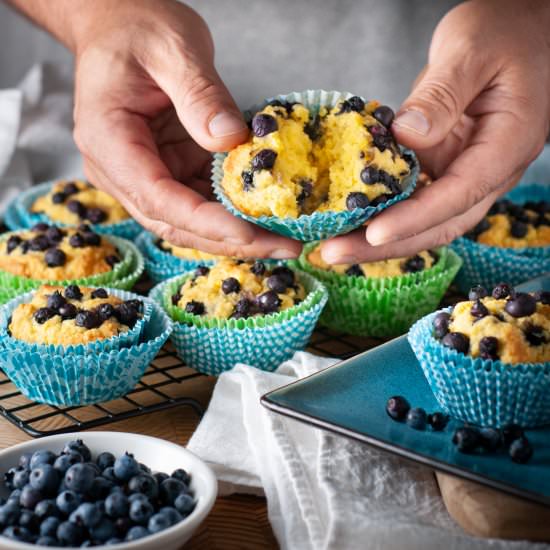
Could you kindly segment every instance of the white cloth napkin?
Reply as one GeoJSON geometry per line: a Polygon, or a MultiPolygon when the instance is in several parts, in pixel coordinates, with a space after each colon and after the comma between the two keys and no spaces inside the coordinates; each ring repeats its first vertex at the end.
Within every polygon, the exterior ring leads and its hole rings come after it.
{"type": "Polygon", "coordinates": [[[313,550],[321,549],[354,550],[364,548],[371,550],[422,550],[439,549],[454,550],[548,548],[548,545],[478,539],[467,535],[455,524],[446,511],[433,474],[428,468],[417,466],[371,447],[340,437],[269,411],[260,405],[259,400],[264,393],[329,366],[336,360],[323,358],[300,351],[271,374],[246,365],[239,365],[219,377],[208,409],[187,447],[208,462],[217,474],[222,492],[265,492],[271,524],[282,549],[313,550]]]}

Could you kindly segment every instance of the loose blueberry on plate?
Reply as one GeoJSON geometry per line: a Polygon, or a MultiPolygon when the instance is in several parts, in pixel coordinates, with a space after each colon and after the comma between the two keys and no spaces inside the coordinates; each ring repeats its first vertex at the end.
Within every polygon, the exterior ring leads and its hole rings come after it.
{"type": "Polygon", "coordinates": [[[500,430],[492,428],[482,428],[479,430],[480,438],[480,442],[482,447],[486,450],[490,452],[496,451],[502,444],[502,434],[500,430]]]}
{"type": "Polygon", "coordinates": [[[395,420],[401,421],[405,419],[410,409],[410,404],[404,397],[400,396],[394,396],[389,398],[386,404],[386,411],[389,416],[395,420]]]}
{"type": "Polygon", "coordinates": [[[427,422],[427,415],[424,409],[417,407],[409,410],[406,416],[406,424],[410,427],[417,430],[424,430],[426,426],[427,422]]]}
{"type": "Polygon", "coordinates": [[[526,437],[520,437],[512,442],[509,449],[509,454],[512,461],[519,464],[523,464],[529,461],[533,454],[533,449],[530,443],[526,437]]]}
{"type": "Polygon", "coordinates": [[[443,413],[439,412],[431,413],[427,418],[427,423],[431,426],[434,431],[443,431],[447,424],[449,420],[449,416],[443,413]]]}
{"type": "Polygon", "coordinates": [[[513,441],[524,437],[524,431],[522,427],[516,424],[509,424],[501,428],[503,442],[505,446],[510,446],[513,441]]]}
{"type": "Polygon", "coordinates": [[[464,453],[470,453],[475,451],[481,444],[481,437],[479,431],[473,427],[465,426],[457,429],[454,433],[452,440],[458,451],[464,453]]]}

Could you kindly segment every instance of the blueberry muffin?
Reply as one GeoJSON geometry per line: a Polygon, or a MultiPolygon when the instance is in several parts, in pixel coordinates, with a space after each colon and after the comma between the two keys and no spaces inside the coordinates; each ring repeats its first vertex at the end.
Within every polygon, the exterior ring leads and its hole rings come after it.
{"type": "Polygon", "coordinates": [[[221,258],[221,256],[214,255],[194,248],[180,247],[173,245],[165,240],[161,239],[157,239],[155,243],[158,248],[162,251],[173,255],[173,256],[187,260],[215,260],[221,258]]]}
{"type": "Polygon", "coordinates": [[[239,146],[230,152],[224,162],[224,175],[221,184],[227,195],[236,207],[246,214],[257,217],[262,215],[295,218],[318,211],[341,211],[377,205],[402,192],[402,181],[410,172],[413,159],[401,154],[390,129],[394,114],[390,108],[373,101],[367,103],[355,96],[339,102],[330,110],[323,106],[318,113],[311,112],[303,104],[273,101],[254,116],[251,122],[251,134],[248,142],[239,146]]]}
{"type": "Polygon", "coordinates": [[[195,275],[186,281],[172,298],[173,305],[183,309],[188,313],[217,319],[244,318],[283,311],[301,302],[305,297],[305,289],[288,267],[280,266],[269,269],[261,260],[253,263],[225,259],[211,267],[201,266],[195,271],[195,275]]]}
{"type": "Polygon", "coordinates": [[[77,279],[110,271],[120,260],[119,254],[114,245],[105,238],[94,232],[88,225],[84,224],[76,228],[63,228],[43,223],[39,223],[29,230],[14,232],[8,237],[0,241],[0,270],[19,276],[39,280],[59,281],[77,279]]]}
{"type": "Polygon", "coordinates": [[[44,285],[37,289],[29,303],[20,304],[13,312],[9,328],[12,338],[30,343],[57,345],[66,345],[87,344],[97,340],[106,339],[128,331],[141,318],[143,305],[140,300],[122,300],[102,288],[87,288],[74,285],[62,287],[44,285]]]}
{"type": "Polygon", "coordinates": [[[129,219],[129,215],[119,202],[106,193],[95,188],[85,181],[60,181],[54,184],[48,193],[38,198],[31,206],[31,212],[46,214],[51,220],[67,225],[77,225],[84,221],[94,224],[110,224],[129,219]]]}
{"type": "Polygon", "coordinates": [[[528,363],[540,363],[550,361],[550,292],[540,292],[533,294],[516,292],[509,285],[502,283],[495,287],[490,297],[482,286],[471,289],[468,301],[458,303],[453,309],[451,313],[441,312],[434,318],[433,328],[435,337],[439,339],[443,345],[454,349],[467,355],[484,359],[499,360],[507,364],[528,363]]]}
{"type": "Polygon", "coordinates": [[[437,262],[438,258],[436,254],[432,251],[422,251],[411,257],[391,259],[373,262],[366,262],[358,264],[348,264],[330,265],[323,261],[321,254],[319,245],[312,250],[307,256],[307,261],[316,268],[350,276],[378,278],[389,277],[396,277],[405,274],[418,272],[430,268],[437,262]]]}
{"type": "Polygon", "coordinates": [[[550,202],[545,201],[527,202],[522,205],[515,204],[507,200],[500,200],[493,205],[486,216],[466,237],[485,245],[497,247],[518,248],[550,246],[550,202]]]}

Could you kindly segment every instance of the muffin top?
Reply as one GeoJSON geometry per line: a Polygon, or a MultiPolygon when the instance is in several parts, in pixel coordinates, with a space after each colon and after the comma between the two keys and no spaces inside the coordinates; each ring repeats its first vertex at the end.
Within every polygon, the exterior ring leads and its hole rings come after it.
{"type": "Polygon", "coordinates": [[[332,265],[328,264],[322,259],[320,251],[321,245],[318,245],[308,254],[307,259],[310,264],[319,269],[352,276],[369,277],[373,278],[394,277],[409,273],[418,272],[432,267],[436,262],[438,258],[434,252],[430,251],[422,251],[415,255],[408,257],[391,259],[373,262],[367,262],[356,264],[344,264],[332,265]]]}
{"type": "Polygon", "coordinates": [[[120,260],[119,254],[114,245],[105,238],[94,232],[89,226],[84,224],[76,228],[61,228],[43,223],[39,223],[29,230],[24,230],[10,233],[8,237],[0,240],[0,270],[24,277],[41,280],[56,280],[77,279],[110,271],[120,260]]]}
{"type": "Polygon", "coordinates": [[[490,297],[482,287],[475,287],[470,292],[470,300],[458,303],[451,313],[441,312],[434,318],[434,335],[444,345],[466,354],[484,359],[500,360],[505,363],[513,364],[522,363],[538,363],[550,361],[550,292],[541,292],[530,294],[517,292],[507,284],[501,283],[494,288],[490,297]]]}
{"type": "Polygon", "coordinates": [[[506,200],[500,200],[493,205],[484,219],[470,232],[465,236],[487,246],[516,248],[550,246],[550,201],[527,202],[521,206],[506,200]]]}
{"type": "Polygon", "coordinates": [[[161,250],[183,259],[194,260],[214,260],[222,258],[222,257],[198,250],[199,249],[192,248],[180,247],[173,245],[165,240],[161,239],[157,239],[156,246],[161,250]]]}
{"type": "Polygon", "coordinates": [[[31,207],[32,212],[46,214],[51,220],[69,225],[77,225],[84,221],[94,224],[106,224],[115,223],[129,218],[129,215],[119,202],[108,194],[95,188],[85,181],[60,181],[55,183],[50,191],[36,200],[31,207]]]}
{"type": "Polygon", "coordinates": [[[195,275],[186,281],[172,298],[173,304],[191,314],[220,319],[242,318],[279,312],[294,306],[305,298],[305,291],[292,270],[284,266],[279,266],[269,269],[261,260],[254,263],[225,259],[211,267],[201,266],[195,271],[195,275]]]}
{"type": "Polygon", "coordinates": [[[142,315],[142,302],[138,300],[130,300],[124,301],[101,288],[88,288],[72,285],[65,287],[44,285],[37,289],[29,303],[20,304],[13,312],[9,328],[12,336],[16,339],[31,343],[61,345],[87,344],[96,340],[106,339],[129,330],[142,315]]]}
{"type": "Polygon", "coordinates": [[[254,116],[251,123],[252,130],[249,140],[230,152],[224,162],[224,174],[222,185],[227,195],[236,207],[247,214],[258,217],[262,215],[294,218],[317,211],[339,211],[372,206],[385,202],[402,191],[402,181],[411,171],[412,158],[401,154],[390,129],[394,114],[390,108],[373,101],[366,103],[355,95],[330,109],[322,107],[318,114],[311,112],[302,104],[273,101],[254,116]]]}

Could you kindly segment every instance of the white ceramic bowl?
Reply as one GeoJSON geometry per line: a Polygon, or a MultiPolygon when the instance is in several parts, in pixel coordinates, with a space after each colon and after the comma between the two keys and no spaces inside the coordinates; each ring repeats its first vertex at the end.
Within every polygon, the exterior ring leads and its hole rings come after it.
{"type": "MultiPolygon", "coordinates": [[[[189,516],[179,523],[159,533],[131,542],[108,546],[104,545],[93,547],[98,549],[143,550],[166,550],[179,549],[191,536],[195,530],[207,516],[215,501],[217,493],[217,481],[212,471],[202,460],[181,446],[161,439],[132,433],[91,431],[50,436],[34,440],[14,446],[0,452],[0,478],[11,467],[17,465],[19,457],[23,453],[46,449],[59,453],[67,442],[81,438],[90,449],[94,459],[100,452],[109,451],[117,457],[127,452],[132,453],[138,461],[150,467],[153,471],[161,471],[169,474],[177,468],[183,468],[191,474],[191,486],[196,502],[195,508],[189,516]]],[[[48,547],[19,542],[0,536],[0,550],[36,550],[48,547]]],[[[6,497],[9,493],[1,482],[0,496],[6,497]]]]}

